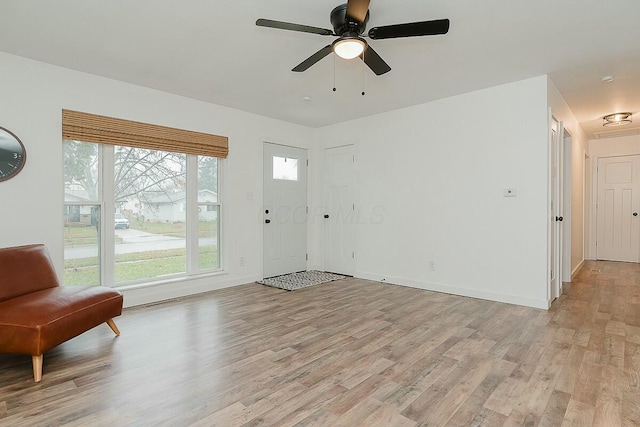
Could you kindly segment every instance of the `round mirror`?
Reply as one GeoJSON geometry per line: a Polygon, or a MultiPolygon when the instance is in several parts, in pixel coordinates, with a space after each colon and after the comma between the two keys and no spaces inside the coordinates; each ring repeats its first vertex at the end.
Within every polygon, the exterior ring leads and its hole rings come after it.
{"type": "Polygon", "coordinates": [[[0,182],[10,179],[19,173],[22,169],[26,161],[26,151],[24,146],[17,136],[7,129],[0,127],[0,182]]]}

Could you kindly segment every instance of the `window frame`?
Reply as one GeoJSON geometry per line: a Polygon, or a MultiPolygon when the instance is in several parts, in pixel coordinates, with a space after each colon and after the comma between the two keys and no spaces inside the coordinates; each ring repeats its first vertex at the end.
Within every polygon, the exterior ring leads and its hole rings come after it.
{"type": "MultiPolygon", "coordinates": [[[[67,202],[63,196],[63,206],[83,205],[98,206],[100,210],[100,228],[98,249],[100,286],[106,286],[124,290],[147,287],[169,282],[173,282],[208,276],[214,276],[226,273],[224,238],[225,225],[223,220],[225,207],[223,202],[224,186],[224,165],[223,158],[217,157],[217,202],[198,202],[198,161],[199,155],[183,153],[186,158],[185,243],[185,271],[178,273],[131,281],[116,283],[115,278],[115,242],[116,238],[114,228],[106,226],[115,222],[115,150],[117,145],[106,144],[79,140],[73,140],[83,143],[96,144],[98,153],[98,202],[67,202]],[[205,269],[199,268],[199,224],[198,209],[201,204],[218,206],[218,212],[217,223],[218,231],[216,243],[217,247],[218,267],[205,269]]],[[[63,138],[63,147],[67,140],[63,138]]]]}

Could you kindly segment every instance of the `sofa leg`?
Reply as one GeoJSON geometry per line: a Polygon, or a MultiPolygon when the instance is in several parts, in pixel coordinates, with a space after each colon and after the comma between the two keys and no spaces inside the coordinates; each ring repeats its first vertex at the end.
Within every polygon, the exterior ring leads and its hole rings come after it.
{"type": "Polygon", "coordinates": [[[34,378],[35,382],[40,382],[42,378],[43,359],[43,355],[39,355],[33,355],[32,358],[33,370],[34,378]]]}
{"type": "Polygon", "coordinates": [[[106,322],[108,325],[113,331],[118,337],[120,334],[120,332],[115,323],[113,320],[114,319],[110,319],[106,322]]]}

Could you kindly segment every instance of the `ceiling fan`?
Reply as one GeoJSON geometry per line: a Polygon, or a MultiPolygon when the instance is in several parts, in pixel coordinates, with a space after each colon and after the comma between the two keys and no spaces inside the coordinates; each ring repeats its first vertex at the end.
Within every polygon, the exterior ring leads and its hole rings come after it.
{"type": "Polygon", "coordinates": [[[348,0],[346,4],[339,5],[330,12],[330,21],[334,29],[333,30],[304,25],[266,19],[258,19],[255,24],[258,26],[338,37],[333,43],[321,49],[292,69],[295,72],[303,72],[332,52],[345,59],[360,57],[369,68],[377,75],[381,75],[391,71],[390,67],[367,42],[363,37],[367,37],[373,40],[446,34],[448,32],[450,23],[448,19],[442,19],[375,27],[370,29],[367,34],[363,34],[369,19],[369,6],[370,0],[348,0]]]}

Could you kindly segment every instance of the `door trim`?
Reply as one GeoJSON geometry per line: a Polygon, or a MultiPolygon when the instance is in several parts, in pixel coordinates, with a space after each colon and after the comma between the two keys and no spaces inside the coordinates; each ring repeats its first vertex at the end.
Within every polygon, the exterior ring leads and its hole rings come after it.
{"type": "Polygon", "coordinates": [[[562,222],[557,221],[554,217],[563,217],[563,201],[564,179],[563,166],[565,130],[563,122],[558,120],[553,115],[550,107],[548,113],[548,168],[548,192],[547,203],[548,223],[547,290],[547,301],[550,307],[552,302],[562,294],[563,260],[563,249],[562,222]],[[554,181],[554,172],[556,177],[554,181]]]}

